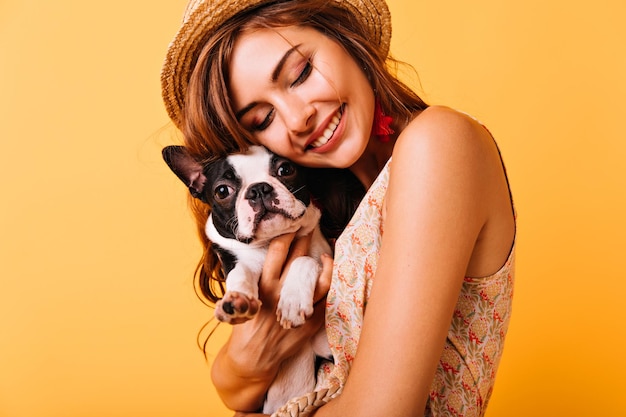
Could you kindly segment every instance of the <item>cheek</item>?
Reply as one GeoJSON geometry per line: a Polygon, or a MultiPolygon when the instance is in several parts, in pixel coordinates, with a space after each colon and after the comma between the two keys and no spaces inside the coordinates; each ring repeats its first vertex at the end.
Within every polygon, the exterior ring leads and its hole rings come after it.
{"type": "Polygon", "coordinates": [[[278,121],[274,121],[271,127],[261,132],[257,132],[254,136],[254,140],[259,144],[267,148],[271,151],[285,157],[289,157],[285,153],[290,152],[291,148],[287,133],[286,131],[278,121]]]}

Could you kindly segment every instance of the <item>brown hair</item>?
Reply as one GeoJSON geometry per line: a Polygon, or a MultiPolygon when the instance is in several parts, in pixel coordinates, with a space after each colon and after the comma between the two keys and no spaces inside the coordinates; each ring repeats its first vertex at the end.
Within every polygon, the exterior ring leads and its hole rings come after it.
{"type": "MultiPolygon", "coordinates": [[[[364,71],[384,112],[397,120],[410,120],[415,111],[426,109],[427,104],[414,92],[391,73],[388,64],[397,62],[382,54],[368,38],[367,29],[349,12],[326,0],[304,0],[300,1],[277,1],[238,14],[224,24],[209,38],[200,54],[190,78],[186,97],[182,128],[186,147],[197,160],[204,163],[247,148],[251,142],[250,136],[239,124],[229,99],[228,85],[229,79],[228,68],[235,40],[246,29],[305,25],[315,29],[342,45],[364,71]]],[[[316,198],[321,201],[324,213],[322,220],[323,228],[329,238],[336,238],[349,220],[365,190],[348,170],[316,169],[314,176],[317,186],[313,185],[313,192],[316,198]]],[[[211,207],[193,198],[190,203],[204,248],[204,253],[196,271],[197,284],[200,291],[210,302],[215,302],[223,295],[225,278],[218,260],[203,230],[211,207]]]]}

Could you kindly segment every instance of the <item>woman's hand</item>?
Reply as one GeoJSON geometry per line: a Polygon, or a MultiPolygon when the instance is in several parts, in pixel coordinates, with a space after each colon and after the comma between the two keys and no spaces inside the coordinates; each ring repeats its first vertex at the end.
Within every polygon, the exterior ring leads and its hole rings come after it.
{"type": "Polygon", "coordinates": [[[307,254],[311,236],[307,236],[294,240],[294,233],[276,238],[271,242],[260,282],[259,295],[263,304],[255,317],[244,323],[233,326],[230,338],[217,355],[212,368],[213,383],[226,406],[234,410],[252,412],[261,408],[266,392],[277,373],[281,363],[301,348],[324,324],[325,296],[329,289],[332,271],[332,259],[329,255],[322,258],[323,268],[316,287],[314,313],[300,328],[284,330],[277,321],[276,312],[284,272],[294,259],[307,254]]]}

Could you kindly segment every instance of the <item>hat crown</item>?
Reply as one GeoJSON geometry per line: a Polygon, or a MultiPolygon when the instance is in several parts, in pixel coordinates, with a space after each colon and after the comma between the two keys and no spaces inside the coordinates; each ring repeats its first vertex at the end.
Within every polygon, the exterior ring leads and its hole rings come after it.
{"type": "Polygon", "coordinates": [[[189,18],[193,12],[203,0],[190,0],[186,6],[183,17],[183,22],[188,22],[189,18]]]}

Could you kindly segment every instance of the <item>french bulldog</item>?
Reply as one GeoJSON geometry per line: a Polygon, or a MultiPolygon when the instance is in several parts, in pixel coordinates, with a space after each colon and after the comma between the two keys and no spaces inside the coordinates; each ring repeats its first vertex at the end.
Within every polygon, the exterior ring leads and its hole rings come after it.
{"type": "MultiPolygon", "coordinates": [[[[223,267],[226,278],[226,290],[223,298],[216,303],[215,316],[219,321],[236,324],[254,317],[260,307],[258,284],[270,241],[279,235],[295,232],[298,237],[312,233],[310,253],[293,261],[283,281],[276,313],[278,321],[285,328],[300,327],[313,312],[314,291],[321,269],[321,254],[332,252],[319,227],[320,209],[314,204],[306,185],[304,169],[260,146],[252,146],[245,153],[233,154],[204,165],[195,160],[183,146],[169,146],[163,149],[163,158],[172,171],[184,182],[193,196],[208,204],[212,208],[204,230],[223,267]]],[[[308,346],[282,365],[267,394],[263,409],[264,414],[271,414],[291,398],[305,394],[315,389],[315,358],[331,358],[325,331],[321,329],[308,346]]]]}

